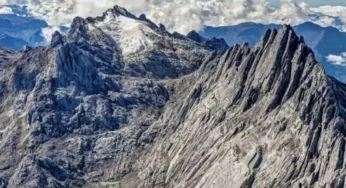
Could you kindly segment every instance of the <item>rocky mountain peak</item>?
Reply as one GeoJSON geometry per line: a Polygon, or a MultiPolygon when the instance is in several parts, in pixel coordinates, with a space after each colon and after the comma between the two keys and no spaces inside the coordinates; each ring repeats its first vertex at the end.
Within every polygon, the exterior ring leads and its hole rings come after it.
{"type": "Polygon", "coordinates": [[[197,41],[195,42],[201,43],[206,41],[206,39],[199,34],[194,30],[190,32],[186,35],[186,36],[192,40],[197,41]]]}
{"type": "Polygon", "coordinates": [[[120,61],[124,64],[131,65],[126,67],[125,72],[132,75],[136,75],[142,77],[146,76],[159,78],[170,77],[170,78],[189,73],[197,69],[205,57],[210,55],[214,50],[205,45],[197,44],[189,40],[184,35],[174,35],[165,30],[163,26],[157,26],[144,16],[140,18],[135,17],[124,9],[118,6],[105,12],[102,17],[90,18],[75,18],[73,22],[69,33],[67,36],[67,42],[86,46],[95,45],[101,46],[106,53],[112,53],[120,61]],[[194,58],[198,56],[189,56],[189,52],[200,55],[199,59],[194,58]],[[164,62],[159,65],[158,62],[164,62]]]}
{"type": "Polygon", "coordinates": [[[60,32],[57,31],[56,30],[52,36],[51,45],[50,43],[51,47],[55,47],[59,45],[63,44],[64,37],[62,36],[60,32]]]}
{"type": "Polygon", "coordinates": [[[147,20],[147,18],[145,14],[141,14],[139,17],[139,19],[143,20],[147,20]]]}
{"type": "Polygon", "coordinates": [[[257,43],[267,43],[269,39],[270,40],[278,36],[279,37],[278,40],[288,40],[293,39],[298,37],[293,29],[290,25],[283,25],[280,30],[274,29],[270,29],[266,30],[264,34],[262,36],[259,42],[257,43]],[[290,36],[292,37],[289,37],[290,36]]]}
{"type": "Polygon", "coordinates": [[[207,39],[203,37],[194,30],[190,32],[185,36],[188,38],[196,42],[207,46],[211,48],[211,49],[215,49],[221,51],[226,51],[229,47],[224,39],[220,38],[216,38],[214,37],[210,39],[207,39]]]}
{"type": "Polygon", "coordinates": [[[217,38],[213,37],[215,38],[210,39],[204,42],[206,43],[203,43],[213,49],[216,49],[221,51],[225,51],[230,48],[229,47],[226,42],[223,38],[217,38]]]}
{"type": "Polygon", "coordinates": [[[160,29],[164,31],[166,31],[166,29],[165,25],[164,25],[160,23],[159,26],[160,29]]]}
{"type": "Polygon", "coordinates": [[[106,13],[112,13],[114,15],[118,16],[122,15],[123,16],[132,18],[136,18],[136,16],[135,16],[129,12],[123,7],[121,7],[117,5],[115,5],[111,10],[110,8],[107,12],[106,10],[106,13]]]}

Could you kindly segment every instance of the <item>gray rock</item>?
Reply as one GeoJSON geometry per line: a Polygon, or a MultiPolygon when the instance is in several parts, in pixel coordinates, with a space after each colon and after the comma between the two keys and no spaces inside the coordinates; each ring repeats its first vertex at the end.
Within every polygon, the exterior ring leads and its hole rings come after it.
{"type": "Polygon", "coordinates": [[[194,30],[190,32],[186,35],[186,36],[190,39],[195,41],[199,43],[202,43],[206,41],[208,39],[206,39],[199,34],[194,30]]]}
{"type": "Polygon", "coordinates": [[[214,37],[210,39],[207,39],[202,36],[195,31],[194,30],[190,32],[185,36],[188,38],[198,43],[200,43],[211,48],[211,49],[218,50],[222,51],[222,52],[226,51],[229,47],[224,39],[220,38],[216,38],[214,37]]]}
{"type": "Polygon", "coordinates": [[[0,48],[0,187],[173,187],[219,187],[345,187],[345,104],[346,85],[326,75],[321,65],[316,62],[312,50],[305,45],[303,39],[297,36],[290,26],[285,26],[280,30],[268,30],[253,49],[246,44],[236,45],[221,54],[202,44],[197,43],[181,35],[168,33],[144,19],[138,19],[121,7],[116,7],[107,11],[101,18],[76,18],[67,37],[55,32],[51,46],[44,48],[36,48],[20,53],[0,48]],[[150,41],[150,45],[139,46],[138,50],[128,52],[122,40],[132,33],[122,33],[121,19],[129,19],[130,24],[133,20],[144,33],[137,33],[141,42],[150,41]],[[118,22],[102,23],[113,19],[118,22]]]}

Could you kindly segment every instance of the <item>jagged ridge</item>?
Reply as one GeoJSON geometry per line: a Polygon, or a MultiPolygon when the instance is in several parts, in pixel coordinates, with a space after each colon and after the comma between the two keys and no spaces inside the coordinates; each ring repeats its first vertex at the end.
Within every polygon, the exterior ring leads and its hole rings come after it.
{"type": "Polygon", "coordinates": [[[275,30],[268,30],[257,45],[252,49],[246,44],[234,46],[219,59],[209,63],[191,80],[198,79],[184,101],[178,102],[168,114],[177,114],[177,119],[170,120],[171,116],[164,118],[167,122],[161,122],[167,127],[161,128],[172,130],[163,136],[164,143],[157,141],[154,152],[149,152],[148,156],[157,156],[143,166],[154,166],[153,170],[142,167],[148,176],[143,179],[149,179],[144,185],[148,187],[155,185],[178,187],[235,187],[289,187],[322,186],[343,187],[345,175],[343,172],[344,166],[345,131],[343,111],[345,103],[342,96],[345,90],[345,86],[326,76],[323,69],[314,59],[313,52],[304,43],[302,37],[297,37],[290,26],[285,26],[279,32],[275,30]],[[169,166],[163,171],[162,166],[169,166]]]}

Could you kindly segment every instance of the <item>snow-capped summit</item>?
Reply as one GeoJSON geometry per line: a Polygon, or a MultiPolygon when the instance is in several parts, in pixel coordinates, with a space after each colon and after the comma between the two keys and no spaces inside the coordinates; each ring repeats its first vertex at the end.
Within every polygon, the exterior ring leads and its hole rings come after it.
{"type": "Polygon", "coordinates": [[[119,46],[124,56],[153,49],[154,44],[153,38],[155,38],[154,35],[158,35],[152,28],[152,24],[147,22],[142,19],[137,18],[125,9],[115,5],[114,9],[109,10],[103,15],[102,19],[96,19],[95,24],[89,24],[89,28],[92,30],[95,29],[95,26],[101,29],[113,38],[119,46]]]}
{"type": "Polygon", "coordinates": [[[180,75],[189,73],[196,69],[202,62],[205,57],[215,50],[206,45],[196,42],[181,34],[171,33],[165,30],[163,24],[159,27],[143,15],[136,17],[125,9],[118,6],[113,8],[108,10],[98,17],[92,18],[85,18],[78,17],[73,20],[69,33],[66,37],[68,43],[78,43],[81,45],[91,44],[93,46],[99,46],[108,52],[110,50],[114,57],[120,58],[124,66],[125,72],[131,75],[142,76],[146,76],[160,78],[168,77],[172,78],[180,75]]]}

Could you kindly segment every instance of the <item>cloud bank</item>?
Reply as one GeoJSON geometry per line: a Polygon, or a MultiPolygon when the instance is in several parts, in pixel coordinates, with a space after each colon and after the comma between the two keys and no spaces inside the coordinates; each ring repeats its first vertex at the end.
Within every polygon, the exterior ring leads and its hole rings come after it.
{"type": "Polygon", "coordinates": [[[0,14],[14,14],[14,13],[11,8],[7,7],[1,7],[0,10],[0,14]]]}
{"type": "Polygon", "coordinates": [[[340,53],[342,54],[338,55],[331,54],[326,57],[327,61],[328,62],[333,63],[331,64],[342,66],[346,66],[346,52],[343,52],[345,53],[340,53]]]}
{"type": "Polygon", "coordinates": [[[138,15],[144,13],[153,21],[157,23],[163,23],[171,31],[177,31],[185,34],[190,31],[202,29],[204,25],[216,26],[233,25],[243,22],[275,23],[280,24],[284,23],[295,25],[307,21],[311,21],[324,26],[335,26],[341,29],[346,29],[346,8],[341,6],[339,11],[333,11],[333,7],[328,6],[316,8],[311,8],[305,3],[296,3],[292,0],[281,0],[281,6],[274,8],[270,7],[267,0],[208,0],[204,1],[198,0],[96,0],[4,0],[0,0],[0,4],[4,5],[6,4],[27,5],[30,12],[35,16],[44,19],[53,27],[70,24],[72,19],[76,16],[80,16],[84,17],[101,15],[107,9],[117,4],[126,8],[133,13],[138,15]]]}

